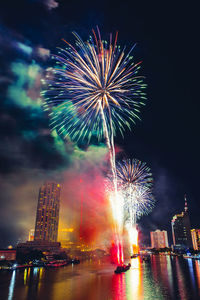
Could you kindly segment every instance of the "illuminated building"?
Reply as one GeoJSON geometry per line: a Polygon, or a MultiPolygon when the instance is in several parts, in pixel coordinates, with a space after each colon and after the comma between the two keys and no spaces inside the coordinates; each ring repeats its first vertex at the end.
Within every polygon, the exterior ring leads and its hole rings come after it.
{"type": "Polygon", "coordinates": [[[59,216],[60,200],[60,185],[55,183],[46,183],[40,188],[39,193],[37,211],[36,217],[34,241],[42,241],[55,242],[57,241],[58,229],[59,216]]]}
{"type": "Polygon", "coordinates": [[[71,248],[73,247],[75,243],[74,244],[75,240],[74,233],[74,228],[65,228],[63,229],[59,229],[58,234],[58,240],[61,244],[62,248],[71,248]]]}
{"type": "Polygon", "coordinates": [[[28,242],[29,241],[34,241],[34,234],[35,230],[33,229],[32,228],[29,232],[28,242]]]}
{"type": "Polygon", "coordinates": [[[43,252],[43,251],[58,252],[56,253],[60,252],[60,246],[61,246],[59,242],[55,242],[43,241],[37,240],[39,241],[28,241],[24,243],[19,243],[17,246],[17,250],[18,252],[26,250],[38,250],[43,252]]]}
{"type": "Polygon", "coordinates": [[[158,230],[150,232],[151,240],[151,248],[155,248],[158,249],[162,248],[169,247],[168,242],[168,238],[167,231],[163,231],[158,230]]]}
{"type": "Polygon", "coordinates": [[[0,249],[0,260],[16,260],[16,249],[0,249]]]}
{"type": "Polygon", "coordinates": [[[172,230],[173,242],[174,246],[188,247],[192,247],[192,244],[190,223],[187,204],[186,195],[185,196],[185,203],[184,212],[181,213],[174,216],[171,223],[172,225],[172,230]]]}
{"type": "Polygon", "coordinates": [[[200,250],[200,229],[192,229],[191,232],[192,241],[194,250],[200,250]]]}

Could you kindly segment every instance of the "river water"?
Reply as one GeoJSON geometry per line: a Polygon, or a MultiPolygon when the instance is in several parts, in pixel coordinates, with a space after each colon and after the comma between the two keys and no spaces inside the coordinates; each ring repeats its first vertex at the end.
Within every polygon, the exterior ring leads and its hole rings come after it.
{"type": "Polygon", "coordinates": [[[0,299],[3,300],[24,300],[28,299],[41,300],[119,300],[159,300],[166,299],[181,300],[200,299],[200,261],[176,257],[153,255],[150,262],[141,262],[139,258],[135,258],[131,260],[132,268],[125,273],[119,274],[114,274],[114,266],[107,262],[98,261],[92,262],[87,261],[78,265],[71,265],[55,269],[49,269],[39,268],[11,271],[0,271],[0,299]]]}

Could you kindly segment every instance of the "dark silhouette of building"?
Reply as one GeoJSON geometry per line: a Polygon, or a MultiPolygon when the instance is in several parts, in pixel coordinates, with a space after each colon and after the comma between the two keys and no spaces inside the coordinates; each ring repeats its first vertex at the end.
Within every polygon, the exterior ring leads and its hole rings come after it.
{"type": "Polygon", "coordinates": [[[60,185],[55,183],[46,183],[40,188],[39,192],[38,203],[36,217],[35,230],[34,241],[40,241],[55,242],[57,241],[58,229],[59,216],[60,200],[60,185]]]}
{"type": "Polygon", "coordinates": [[[191,247],[192,249],[192,243],[191,232],[190,221],[189,217],[188,210],[186,195],[184,196],[185,202],[184,212],[181,213],[174,216],[171,223],[172,225],[172,230],[173,242],[174,246],[178,246],[187,248],[191,247]]]}

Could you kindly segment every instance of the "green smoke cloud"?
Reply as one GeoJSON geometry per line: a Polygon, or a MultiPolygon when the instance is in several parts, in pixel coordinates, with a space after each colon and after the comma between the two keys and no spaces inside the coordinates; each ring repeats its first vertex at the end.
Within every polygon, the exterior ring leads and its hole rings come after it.
{"type": "Polygon", "coordinates": [[[11,69],[16,79],[13,82],[8,88],[8,98],[17,105],[21,107],[25,107],[40,108],[41,106],[41,99],[39,94],[40,92],[40,87],[41,83],[40,82],[42,70],[40,66],[34,62],[30,63],[32,64],[28,64],[25,62],[13,62],[11,65],[11,69]]]}

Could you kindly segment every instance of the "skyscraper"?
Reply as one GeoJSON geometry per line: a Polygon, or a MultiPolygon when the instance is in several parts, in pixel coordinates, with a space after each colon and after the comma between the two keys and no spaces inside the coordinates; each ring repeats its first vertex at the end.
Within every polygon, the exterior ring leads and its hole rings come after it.
{"type": "Polygon", "coordinates": [[[168,238],[167,231],[163,231],[158,230],[150,232],[151,240],[151,247],[154,248],[158,249],[161,248],[169,247],[168,242],[168,238]]]}
{"type": "Polygon", "coordinates": [[[185,202],[184,212],[181,213],[174,216],[171,223],[172,224],[172,228],[173,244],[176,246],[188,247],[192,247],[191,231],[188,210],[186,195],[184,196],[185,202]]]}
{"type": "Polygon", "coordinates": [[[55,183],[46,183],[39,189],[38,203],[36,217],[35,230],[34,241],[42,241],[55,242],[57,241],[58,227],[59,218],[60,198],[60,185],[55,183]]]}
{"type": "Polygon", "coordinates": [[[191,232],[193,246],[194,250],[200,250],[200,229],[192,229],[191,232]]]}

